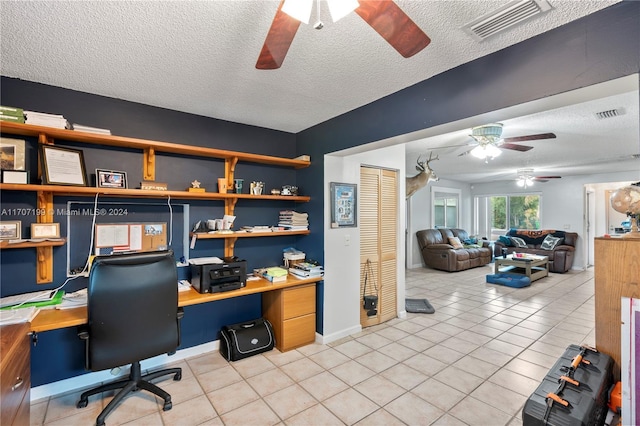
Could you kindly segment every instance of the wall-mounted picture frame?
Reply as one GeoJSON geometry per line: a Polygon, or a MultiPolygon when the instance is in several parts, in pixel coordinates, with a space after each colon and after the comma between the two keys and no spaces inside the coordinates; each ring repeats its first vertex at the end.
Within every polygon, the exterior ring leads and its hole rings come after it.
{"type": "Polygon", "coordinates": [[[96,186],[100,188],[114,188],[127,189],[128,187],[127,176],[126,172],[103,169],[95,169],[96,177],[96,186]]]}
{"type": "Polygon", "coordinates": [[[42,172],[42,179],[44,184],[59,185],[82,186],[87,186],[87,182],[83,152],[80,150],[60,147],[52,145],[41,145],[42,172]]]}
{"type": "Polygon", "coordinates": [[[60,223],[31,223],[31,238],[60,238],[60,223]]]}
{"type": "Polygon", "coordinates": [[[357,227],[357,184],[330,182],[331,208],[331,228],[352,227],[357,227]]]}
{"type": "Polygon", "coordinates": [[[7,138],[3,137],[0,140],[0,169],[5,170],[25,170],[25,141],[20,139],[7,138]]]}
{"type": "Polygon", "coordinates": [[[0,221],[0,240],[21,239],[21,221],[0,221]]]}

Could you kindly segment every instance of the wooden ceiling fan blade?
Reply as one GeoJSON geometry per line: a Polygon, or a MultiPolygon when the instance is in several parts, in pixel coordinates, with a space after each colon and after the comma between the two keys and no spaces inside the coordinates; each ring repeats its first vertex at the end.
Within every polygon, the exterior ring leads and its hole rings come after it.
{"type": "Polygon", "coordinates": [[[517,142],[537,140],[548,139],[553,139],[557,136],[553,133],[544,133],[542,134],[528,135],[524,136],[505,138],[501,139],[506,143],[517,142]]]}
{"type": "Polygon", "coordinates": [[[377,0],[373,1],[365,0],[359,0],[360,6],[354,11],[377,32],[395,49],[404,57],[408,58],[416,54],[425,48],[431,41],[429,37],[391,0],[377,0]]]}
{"type": "Polygon", "coordinates": [[[546,181],[550,179],[558,179],[563,178],[560,176],[538,176],[534,177],[535,180],[546,181]]]}
{"type": "Polygon", "coordinates": [[[276,69],[280,67],[284,60],[295,35],[300,25],[300,21],[293,18],[281,10],[285,0],[282,0],[275,15],[256,64],[256,68],[261,70],[276,69]]]}
{"type": "Polygon", "coordinates": [[[524,145],[512,144],[508,143],[504,143],[498,146],[501,148],[523,152],[529,151],[529,150],[533,149],[533,147],[524,145]]]}

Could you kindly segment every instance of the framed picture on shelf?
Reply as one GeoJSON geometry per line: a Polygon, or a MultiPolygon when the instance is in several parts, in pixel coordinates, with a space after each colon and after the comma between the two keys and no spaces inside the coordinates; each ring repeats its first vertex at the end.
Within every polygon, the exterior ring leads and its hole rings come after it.
{"type": "Polygon", "coordinates": [[[41,145],[41,155],[43,168],[42,178],[44,184],[59,185],[87,186],[86,174],[83,153],[81,150],[66,148],[50,145],[41,145]]]}
{"type": "Polygon", "coordinates": [[[60,238],[60,223],[31,223],[31,238],[60,238]]]}
{"type": "Polygon", "coordinates": [[[21,221],[0,221],[0,240],[19,239],[21,238],[21,221]]]}
{"type": "Polygon", "coordinates": [[[25,141],[20,139],[4,138],[3,136],[0,140],[0,169],[5,170],[25,170],[25,141]]]}
{"type": "Polygon", "coordinates": [[[128,188],[126,172],[121,171],[117,171],[102,169],[96,169],[96,186],[100,188],[117,188],[124,189],[128,188]]]}
{"type": "Polygon", "coordinates": [[[331,209],[331,228],[350,227],[357,227],[357,184],[330,182],[331,209]]]}

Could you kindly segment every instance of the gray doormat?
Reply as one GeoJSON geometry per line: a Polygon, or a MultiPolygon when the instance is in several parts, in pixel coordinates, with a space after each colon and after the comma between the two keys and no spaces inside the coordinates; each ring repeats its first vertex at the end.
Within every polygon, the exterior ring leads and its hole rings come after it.
{"type": "Polygon", "coordinates": [[[406,298],[405,301],[405,308],[407,312],[414,313],[422,313],[431,314],[435,312],[435,310],[432,306],[427,299],[410,299],[406,298]]]}

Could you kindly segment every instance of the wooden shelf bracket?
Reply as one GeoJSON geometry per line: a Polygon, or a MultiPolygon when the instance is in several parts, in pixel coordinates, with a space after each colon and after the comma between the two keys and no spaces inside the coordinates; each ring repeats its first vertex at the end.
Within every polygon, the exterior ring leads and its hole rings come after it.
{"type": "Polygon", "coordinates": [[[143,160],[143,174],[144,180],[151,181],[155,181],[155,149],[152,147],[148,147],[144,149],[143,160]]]}
{"type": "MultiPolygon", "coordinates": [[[[53,247],[49,246],[47,247],[37,247],[36,270],[36,280],[37,284],[43,284],[53,282],[53,247]]],[[[51,192],[39,191],[37,194],[37,199],[38,211],[42,213],[37,216],[37,223],[53,223],[54,214],[53,193],[51,192]]]]}

